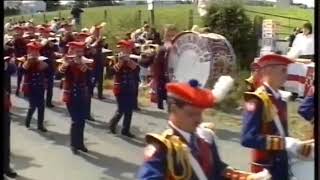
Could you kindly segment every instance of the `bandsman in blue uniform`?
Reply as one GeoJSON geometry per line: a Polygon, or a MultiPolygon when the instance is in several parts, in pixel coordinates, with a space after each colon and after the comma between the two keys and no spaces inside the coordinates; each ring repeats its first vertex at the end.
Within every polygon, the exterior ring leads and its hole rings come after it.
{"type": "Polygon", "coordinates": [[[304,99],[300,106],[299,105],[298,113],[306,120],[312,123],[313,125],[314,121],[315,106],[314,101],[315,101],[314,96],[314,85],[309,91],[307,95],[304,99]]]}
{"type": "Polygon", "coordinates": [[[243,119],[243,127],[241,137],[241,144],[246,147],[253,149],[252,154],[251,171],[256,173],[261,171],[265,168],[268,169],[272,176],[272,180],[284,180],[289,179],[288,155],[296,157],[302,156],[307,157],[311,155],[312,145],[290,137],[288,133],[287,110],[287,104],[282,98],[279,90],[287,80],[287,65],[293,62],[293,61],[283,56],[274,54],[262,56],[257,63],[261,80],[261,85],[253,92],[247,92],[244,94],[245,100],[245,111],[243,119]]]}
{"type": "Polygon", "coordinates": [[[29,128],[32,117],[36,109],[38,114],[38,129],[43,132],[45,132],[48,130],[44,126],[44,114],[45,110],[44,101],[45,81],[46,71],[48,66],[43,60],[47,58],[41,57],[39,52],[42,47],[41,43],[36,42],[32,42],[27,44],[28,58],[23,62],[24,75],[22,91],[23,91],[25,97],[27,97],[29,101],[29,107],[26,118],[25,123],[26,127],[29,128]]]}
{"type": "Polygon", "coordinates": [[[223,98],[221,92],[226,92],[230,89],[226,87],[234,81],[229,77],[223,77],[220,81],[220,86],[212,91],[208,89],[200,88],[197,80],[190,80],[189,83],[167,83],[166,88],[168,93],[169,129],[165,130],[162,134],[147,134],[146,139],[147,145],[145,149],[145,159],[143,164],[139,171],[138,176],[138,180],[162,180],[166,179],[171,180],[176,180],[180,179],[187,180],[201,179],[216,180],[230,179],[231,180],[242,180],[256,179],[261,176],[267,178],[270,176],[267,170],[257,174],[241,171],[228,166],[220,157],[214,137],[214,133],[211,129],[202,126],[202,114],[205,109],[211,107],[223,98]]]}
{"type": "Polygon", "coordinates": [[[133,42],[126,40],[121,40],[118,44],[119,49],[120,47],[120,52],[118,56],[118,60],[117,64],[113,66],[114,76],[114,86],[113,91],[117,101],[117,110],[114,116],[111,118],[109,127],[110,131],[114,134],[116,133],[116,127],[122,116],[124,116],[123,124],[121,134],[128,137],[133,138],[134,136],[130,131],[130,129],[135,100],[135,69],[139,66],[132,60],[131,60],[129,56],[134,46],[133,42]]]}
{"type": "Polygon", "coordinates": [[[9,81],[10,83],[10,77],[15,73],[16,69],[15,64],[10,62],[11,57],[5,57],[4,60],[5,60],[4,65],[4,85],[3,83],[4,99],[3,118],[4,124],[3,122],[4,127],[3,128],[4,132],[3,134],[4,136],[2,144],[3,146],[2,162],[4,175],[5,175],[11,178],[16,178],[17,174],[10,166],[10,143],[11,125],[10,110],[11,106],[10,95],[10,86],[9,81]]]}
{"type": "Polygon", "coordinates": [[[78,154],[78,151],[88,152],[88,150],[84,144],[84,135],[85,119],[87,115],[87,107],[86,105],[90,96],[87,84],[87,74],[89,67],[93,60],[83,57],[84,53],[85,43],[83,42],[74,42],[76,41],[68,43],[69,47],[68,53],[69,54],[65,55],[63,64],[59,67],[59,71],[65,75],[65,80],[63,86],[63,95],[62,99],[66,104],[68,110],[71,117],[71,128],[70,132],[71,138],[71,149],[74,154],[78,154]]]}

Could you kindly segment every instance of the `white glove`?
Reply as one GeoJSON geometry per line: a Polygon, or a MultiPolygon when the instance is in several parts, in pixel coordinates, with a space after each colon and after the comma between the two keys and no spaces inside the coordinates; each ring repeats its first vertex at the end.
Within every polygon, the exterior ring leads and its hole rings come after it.
{"type": "Polygon", "coordinates": [[[285,140],[286,150],[290,156],[295,158],[299,156],[299,150],[302,145],[300,140],[290,137],[285,137],[285,140]]]}
{"type": "Polygon", "coordinates": [[[271,180],[271,176],[272,177],[268,170],[266,169],[264,169],[264,170],[258,173],[256,173],[252,174],[247,177],[247,180],[271,180]]]}

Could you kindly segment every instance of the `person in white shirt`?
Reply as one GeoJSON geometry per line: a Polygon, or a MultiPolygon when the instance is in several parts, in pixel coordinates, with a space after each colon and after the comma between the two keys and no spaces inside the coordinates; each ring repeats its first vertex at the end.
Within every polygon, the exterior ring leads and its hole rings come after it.
{"type": "Polygon", "coordinates": [[[303,26],[303,32],[297,35],[290,50],[288,54],[288,56],[294,58],[313,59],[314,53],[314,35],[312,31],[312,24],[310,23],[305,23],[303,26]]]}
{"type": "Polygon", "coordinates": [[[4,28],[5,33],[7,33],[12,26],[12,20],[11,17],[5,25],[4,28]]]}

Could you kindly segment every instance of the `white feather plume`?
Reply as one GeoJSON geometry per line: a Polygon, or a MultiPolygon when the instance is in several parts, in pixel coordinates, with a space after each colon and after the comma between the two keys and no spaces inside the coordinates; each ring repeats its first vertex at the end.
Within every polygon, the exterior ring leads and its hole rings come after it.
{"type": "Polygon", "coordinates": [[[214,96],[217,103],[224,99],[228,92],[230,91],[234,84],[234,79],[230,76],[221,76],[216,83],[215,83],[213,91],[212,89],[213,96],[214,96]]]}

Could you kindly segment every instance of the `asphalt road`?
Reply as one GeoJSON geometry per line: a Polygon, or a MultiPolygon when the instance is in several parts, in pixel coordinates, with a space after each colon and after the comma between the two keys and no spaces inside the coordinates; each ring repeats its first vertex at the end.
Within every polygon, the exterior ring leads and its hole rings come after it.
{"type": "MultiPolygon", "coordinates": [[[[133,116],[132,125],[132,132],[138,137],[132,140],[118,135],[111,134],[107,129],[108,123],[116,108],[115,99],[110,95],[109,97],[105,92],[106,99],[101,101],[94,98],[92,100],[92,113],[96,121],[86,123],[84,136],[86,145],[90,153],[82,153],[78,155],[73,155],[69,147],[69,137],[70,118],[64,104],[60,103],[61,91],[61,90],[55,86],[53,102],[57,107],[50,109],[46,108],[45,113],[45,126],[50,130],[46,133],[38,132],[36,124],[36,113],[31,122],[30,130],[24,126],[28,102],[21,97],[11,96],[13,106],[12,110],[11,139],[11,161],[12,165],[19,175],[18,180],[122,180],[129,180],[136,179],[137,172],[143,160],[144,135],[149,132],[161,132],[167,127],[167,112],[158,110],[155,107],[145,108],[140,112],[135,112],[133,116]]],[[[239,137],[240,135],[238,131],[232,131],[227,127],[220,127],[217,124],[217,142],[222,159],[232,166],[243,170],[247,170],[249,166],[249,151],[239,145],[239,137]]],[[[15,76],[12,80],[13,93],[15,91],[15,76]]]]}

